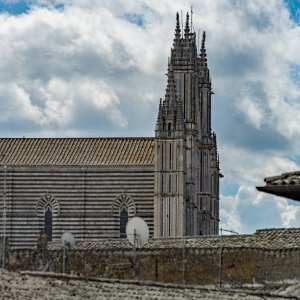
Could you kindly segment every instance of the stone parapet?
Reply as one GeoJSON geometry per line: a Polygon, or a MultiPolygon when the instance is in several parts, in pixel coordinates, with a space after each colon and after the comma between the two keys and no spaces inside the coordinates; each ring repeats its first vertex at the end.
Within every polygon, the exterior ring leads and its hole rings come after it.
{"type": "MultiPolygon", "coordinates": [[[[68,254],[67,269],[71,274],[88,277],[149,280],[154,281],[181,284],[219,284],[219,282],[232,284],[255,283],[263,283],[267,281],[274,281],[300,278],[300,255],[299,228],[292,229],[282,229],[260,230],[252,235],[226,236],[218,237],[213,236],[179,239],[180,238],[156,239],[151,240],[145,247],[138,249],[134,252],[132,247],[127,240],[114,239],[97,241],[80,241],[68,254]]],[[[36,249],[18,249],[12,250],[7,258],[7,268],[13,271],[27,270],[62,273],[63,251],[59,244],[51,243],[46,251],[40,251],[36,249]]]]}

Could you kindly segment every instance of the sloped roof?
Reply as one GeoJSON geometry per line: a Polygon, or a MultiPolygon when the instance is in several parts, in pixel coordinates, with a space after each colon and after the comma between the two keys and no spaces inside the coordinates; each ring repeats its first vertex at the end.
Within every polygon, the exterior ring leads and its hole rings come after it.
{"type": "Polygon", "coordinates": [[[79,166],[92,165],[90,166],[107,165],[154,165],[154,138],[0,138],[0,163],[8,165],[38,165],[36,166],[48,165],[61,166],[59,165],[79,166]]]}
{"type": "Polygon", "coordinates": [[[281,175],[269,177],[265,178],[266,185],[257,187],[256,186],[257,190],[267,193],[273,194],[275,195],[284,197],[299,201],[300,201],[300,171],[296,171],[294,172],[290,172],[281,174],[281,175]]]}
{"type": "MultiPolygon", "coordinates": [[[[220,247],[233,249],[240,248],[250,248],[271,250],[298,249],[300,248],[300,228],[280,228],[276,229],[263,229],[257,230],[253,235],[243,235],[203,236],[179,238],[164,238],[150,239],[148,244],[142,247],[145,249],[179,249],[183,247],[191,249],[219,249],[220,247]]],[[[101,239],[97,240],[77,240],[74,250],[92,249],[96,249],[116,251],[122,249],[132,249],[132,246],[127,239],[101,239]]],[[[62,248],[60,241],[48,243],[48,249],[53,250],[58,250],[62,248]]]]}

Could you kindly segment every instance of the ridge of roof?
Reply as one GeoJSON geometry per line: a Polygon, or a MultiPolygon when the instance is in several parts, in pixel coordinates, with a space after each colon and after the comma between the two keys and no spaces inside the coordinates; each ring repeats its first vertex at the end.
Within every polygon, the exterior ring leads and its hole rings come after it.
{"type": "Polygon", "coordinates": [[[156,138],[154,137],[0,137],[0,140],[14,140],[12,139],[21,140],[28,140],[32,139],[37,140],[61,140],[65,139],[66,140],[77,139],[81,140],[100,139],[106,139],[111,140],[115,139],[122,140],[122,139],[126,140],[130,140],[130,139],[135,140],[142,139],[149,140],[153,140],[156,138]]]}
{"type": "MultiPolygon", "coordinates": [[[[285,250],[300,249],[300,228],[268,228],[266,229],[258,229],[255,233],[251,234],[221,235],[198,236],[176,237],[172,238],[166,237],[162,238],[150,239],[148,243],[142,247],[144,249],[182,249],[184,242],[184,247],[189,248],[214,250],[219,251],[220,247],[232,249],[245,248],[271,250],[285,250]]],[[[127,239],[111,238],[101,238],[103,239],[91,240],[77,240],[74,250],[97,249],[116,251],[123,249],[133,249],[127,239]]],[[[55,241],[48,244],[48,250],[60,250],[62,247],[59,241],[55,241]]]]}

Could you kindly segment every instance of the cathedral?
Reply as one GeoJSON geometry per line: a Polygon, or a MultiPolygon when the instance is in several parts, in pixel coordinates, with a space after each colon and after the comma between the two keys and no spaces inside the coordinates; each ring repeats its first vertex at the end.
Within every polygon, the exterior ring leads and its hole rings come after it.
{"type": "Polygon", "coordinates": [[[211,98],[212,94],[211,81],[206,57],[205,32],[203,33],[200,49],[197,49],[196,34],[193,30],[187,14],[184,28],[180,26],[179,14],[177,14],[174,40],[168,63],[166,93],[159,103],[154,137],[128,138],[0,138],[0,153],[1,235],[5,236],[12,248],[29,247],[35,246],[38,236],[42,229],[47,233],[49,241],[60,240],[62,234],[67,231],[73,232],[76,240],[126,237],[126,225],[128,220],[136,215],[143,218],[149,227],[151,237],[174,237],[218,234],[219,214],[219,179],[220,175],[216,138],[211,129],[211,98]]]}

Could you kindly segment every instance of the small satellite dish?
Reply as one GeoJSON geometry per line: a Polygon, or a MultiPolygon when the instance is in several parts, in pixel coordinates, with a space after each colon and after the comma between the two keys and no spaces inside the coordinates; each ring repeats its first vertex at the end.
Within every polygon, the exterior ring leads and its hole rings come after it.
{"type": "Polygon", "coordinates": [[[63,246],[68,248],[68,250],[72,249],[75,245],[75,240],[74,235],[70,232],[66,232],[62,234],[61,241],[63,246]]]}
{"type": "Polygon", "coordinates": [[[149,238],[149,231],[148,227],[146,223],[142,218],[138,217],[132,217],[128,222],[126,226],[126,234],[128,239],[131,244],[136,246],[137,247],[141,247],[147,243],[149,238]]]}

